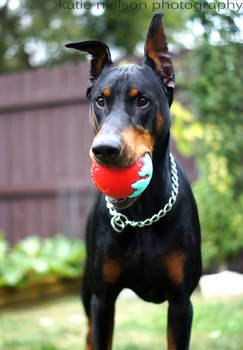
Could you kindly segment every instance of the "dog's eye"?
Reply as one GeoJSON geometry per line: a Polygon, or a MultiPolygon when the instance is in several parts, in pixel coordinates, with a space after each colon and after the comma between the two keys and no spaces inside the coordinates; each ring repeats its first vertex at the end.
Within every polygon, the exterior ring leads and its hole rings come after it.
{"type": "Polygon", "coordinates": [[[105,98],[102,96],[98,96],[96,100],[97,105],[100,107],[104,107],[105,105],[105,98]]]}
{"type": "Polygon", "coordinates": [[[148,105],[149,103],[149,99],[145,96],[141,95],[143,96],[139,96],[136,101],[137,108],[138,107],[144,107],[148,105]]]}

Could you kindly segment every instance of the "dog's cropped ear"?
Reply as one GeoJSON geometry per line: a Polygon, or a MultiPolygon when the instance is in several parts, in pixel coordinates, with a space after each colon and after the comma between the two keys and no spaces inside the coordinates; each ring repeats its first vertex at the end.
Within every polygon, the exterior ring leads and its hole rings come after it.
{"type": "Polygon", "coordinates": [[[157,75],[159,76],[167,90],[167,94],[169,103],[171,105],[173,98],[173,92],[175,85],[175,80],[171,57],[169,54],[166,39],[162,22],[163,13],[156,13],[153,17],[150,24],[145,45],[145,58],[144,63],[148,65],[155,70],[157,75]]]}
{"type": "Polygon", "coordinates": [[[83,52],[86,52],[92,55],[91,61],[90,64],[89,81],[87,89],[87,96],[89,97],[93,83],[95,82],[101,73],[103,69],[106,65],[111,65],[113,64],[111,58],[110,51],[107,45],[101,41],[95,40],[89,40],[91,41],[86,41],[74,43],[72,43],[65,45],[67,48],[71,48],[76,49],[83,52]]]}

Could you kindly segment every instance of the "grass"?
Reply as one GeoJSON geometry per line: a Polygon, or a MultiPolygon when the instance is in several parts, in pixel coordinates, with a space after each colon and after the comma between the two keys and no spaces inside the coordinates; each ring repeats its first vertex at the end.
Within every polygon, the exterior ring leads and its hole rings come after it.
{"type": "MultiPolygon", "coordinates": [[[[81,308],[78,295],[58,298],[54,301],[48,301],[36,306],[18,309],[9,309],[2,312],[0,316],[0,350],[85,350],[84,342],[86,330],[86,320],[81,308]]],[[[194,307],[194,318],[191,345],[191,350],[243,350],[243,320],[242,316],[243,304],[243,296],[205,299],[195,295],[192,300],[194,307]]],[[[140,299],[119,299],[117,304],[116,321],[116,327],[113,350],[166,350],[166,316],[167,304],[161,306],[145,303],[140,299]]]]}

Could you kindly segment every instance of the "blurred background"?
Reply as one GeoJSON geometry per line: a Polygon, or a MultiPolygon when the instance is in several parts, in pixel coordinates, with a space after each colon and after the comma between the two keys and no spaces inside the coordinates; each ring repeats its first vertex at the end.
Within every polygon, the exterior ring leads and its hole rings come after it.
{"type": "Polygon", "coordinates": [[[119,62],[142,62],[144,40],[153,12],[163,12],[166,33],[173,59],[176,77],[176,92],[172,110],[172,149],[183,164],[191,182],[198,206],[202,230],[202,244],[204,272],[214,272],[227,268],[243,273],[243,223],[242,219],[243,201],[243,156],[243,100],[242,96],[243,78],[242,62],[243,56],[243,7],[240,1],[135,1],[106,1],[0,0],[0,229],[0,286],[20,286],[32,279],[52,273],[62,277],[75,277],[81,273],[80,261],[85,255],[82,243],[87,215],[95,192],[90,180],[90,162],[88,153],[92,138],[88,118],[88,105],[85,95],[89,68],[86,55],[64,48],[65,43],[90,39],[100,39],[109,45],[113,59],[119,62]]]}

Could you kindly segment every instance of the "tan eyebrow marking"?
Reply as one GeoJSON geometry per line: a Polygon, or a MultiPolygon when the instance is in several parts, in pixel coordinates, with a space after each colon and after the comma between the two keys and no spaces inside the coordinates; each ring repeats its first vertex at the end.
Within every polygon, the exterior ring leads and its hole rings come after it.
{"type": "Polygon", "coordinates": [[[130,91],[129,95],[131,96],[129,97],[134,97],[138,95],[139,90],[136,88],[132,88],[130,91]]]}
{"type": "Polygon", "coordinates": [[[105,88],[103,91],[103,93],[105,97],[109,97],[111,94],[110,88],[105,88]]]}

